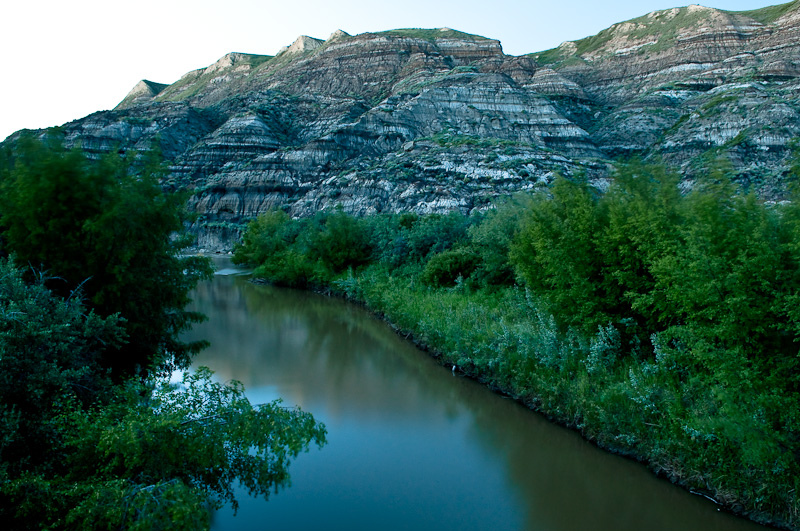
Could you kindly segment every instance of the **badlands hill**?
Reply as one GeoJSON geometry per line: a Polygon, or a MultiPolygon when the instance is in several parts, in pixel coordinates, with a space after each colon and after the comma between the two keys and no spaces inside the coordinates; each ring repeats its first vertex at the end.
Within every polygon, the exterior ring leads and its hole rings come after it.
{"type": "Polygon", "coordinates": [[[192,189],[191,205],[200,215],[201,246],[225,247],[243,221],[277,206],[299,216],[338,206],[358,215],[387,211],[439,212],[485,208],[495,196],[547,185],[557,173],[568,176],[583,174],[600,186],[608,177],[612,161],[634,155],[675,165],[689,181],[704,170],[709,161],[722,156],[731,162],[738,184],[775,200],[784,195],[792,142],[800,133],[800,1],[748,12],[727,12],[695,5],[655,12],[611,27],[594,36],[526,56],[506,56],[499,41],[447,29],[410,29],[354,35],[338,31],[325,40],[302,36],[273,57],[232,52],[206,68],[189,72],[171,86],[141,80],[114,110],[95,113],[59,128],[67,146],[79,146],[91,154],[160,148],[170,165],[169,186],[192,189]]]}

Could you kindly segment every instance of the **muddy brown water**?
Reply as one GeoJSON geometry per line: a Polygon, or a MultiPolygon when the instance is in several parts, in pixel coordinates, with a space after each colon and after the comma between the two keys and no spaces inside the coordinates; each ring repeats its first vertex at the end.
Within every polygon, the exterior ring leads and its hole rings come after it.
{"type": "Polygon", "coordinates": [[[209,366],[221,380],[235,379],[244,383],[250,402],[261,403],[281,397],[286,405],[298,405],[328,426],[328,445],[301,455],[290,465],[292,485],[271,495],[268,501],[241,494],[238,515],[226,508],[213,514],[212,530],[280,529],[415,530],[704,530],[756,530],[765,528],[719,510],[714,504],[653,476],[644,466],[597,449],[573,432],[553,424],[530,410],[442,367],[360,307],[307,292],[256,285],[229,267],[195,290],[193,307],[210,318],[187,335],[190,339],[208,339],[212,345],[195,359],[195,365],[209,366]]]}

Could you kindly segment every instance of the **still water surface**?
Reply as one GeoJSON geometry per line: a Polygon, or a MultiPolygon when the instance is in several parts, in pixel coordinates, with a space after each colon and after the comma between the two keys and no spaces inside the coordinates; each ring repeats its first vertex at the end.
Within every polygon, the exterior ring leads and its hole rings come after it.
{"type": "Polygon", "coordinates": [[[229,507],[213,515],[213,530],[279,529],[432,530],[758,530],[764,528],[717,510],[714,504],[655,478],[641,465],[600,451],[574,433],[554,425],[525,408],[443,368],[362,309],[344,302],[305,292],[254,285],[241,275],[220,274],[197,288],[193,307],[210,318],[191,332],[190,339],[207,339],[213,345],[197,357],[195,365],[207,365],[223,380],[236,379],[244,383],[250,402],[261,403],[281,397],[287,405],[298,405],[328,426],[328,445],[301,455],[291,465],[292,486],[270,496],[269,502],[240,495],[240,509],[235,517],[229,507]]]}

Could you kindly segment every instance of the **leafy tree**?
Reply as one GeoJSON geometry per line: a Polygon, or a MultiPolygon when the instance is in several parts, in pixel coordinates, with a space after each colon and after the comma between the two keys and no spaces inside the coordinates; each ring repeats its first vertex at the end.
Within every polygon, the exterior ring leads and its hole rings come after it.
{"type": "Polygon", "coordinates": [[[684,199],[685,221],[679,228],[682,245],[675,247],[674,252],[653,261],[652,270],[656,279],[654,289],[669,293],[669,303],[674,322],[690,322],[697,326],[707,340],[717,342],[721,348],[732,348],[737,345],[747,346],[751,352],[779,348],[781,332],[775,326],[781,319],[776,311],[775,300],[778,292],[790,287],[783,283],[785,265],[782,259],[778,211],[768,208],[752,194],[737,194],[729,182],[699,183],[699,186],[684,199]]]}
{"type": "Polygon", "coordinates": [[[515,279],[514,269],[511,263],[509,255],[512,242],[521,229],[522,220],[530,207],[531,198],[527,195],[521,194],[499,202],[494,208],[488,211],[482,219],[468,228],[470,246],[480,255],[480,262],[473,275],[477,284],[482,286],[501,285],[512,285],[515,279]]]}
{"type": "Polygon", "coordinates": [[[552,197],[542,194],[535,196],[521,230],[511,247],[512,262],[530,288],[548,300],[552,311],[563,325],[580,327],[591,333],[609,321],[607,298],[602,289],[603,258],[597,243],[602,230],[596,199],[586,182],[574,182],[559,177],[552,187],[552,197]]]}
{"type": "Polygon", "coordinates": [[[403,229],[401,233],[407,242],[408,248],[408,260],[421,262],[435,254],[440,253],[453,247],[456,243],[467,240],[467,230],[472,222],[468,217],[458,212],[454,211],[445,215],[433,214],[417,218],[413,223],[402,225],[403,229]]]}
{"type": "Polygon", "coordinates": [[[105,350],[101,362],[119,378],[155,368],[185,367],[202,345],[182,343],[178,335],[202,316],[185,310],[189,292],[199,280],[210,274],[209,261],[198,257],[181,257],[180,252],[189,242],[183,231],[187,218],[184,195],[164,193],[157,182],[163,168],[151,161],[140,165],[134,175],[131,162],[113,154],[93,162],[78,152],[66,152],[56,146],[48,145],[30,138],[23,138],[4,155],[5,166],[0,167],[0,193],[4,206],[0,220],[7,251],[14,253],[18,262],[48,273],[48,287],[64,297],[79,293],[100,316],[119,314],[124,318],[128,340],[117,348],[105,350]]]}
{"type": "Polygon", "coordinates": [[[63,480],[79,484],[81,489],[69,489],[66,522],[80,528],[102,522],[104,527],[152,528],[154,522],[167,523],[170,528],[194,529],[200,524],[208,525],[205,502],[216,508],[228,503],[237,508],[233,487],[241,484],[250,494],[267,498],[271,492],[289,483],[288,467],[291,460],[314,443],[321,446],[325,443],[325,428],[300,409],[283,407],[280,401],[254,406],[244,397],[243,387],[237,382],[223,384],[214,382],[210,370],[202,368],[191,374],[184,374],[182,384],[176,387],[163,378],[150,386],[132,382],[121,388],[113,402],[101,408],[69,411],[64,416],[68,470],[63,480]]]}
{"type": "Polygon", "coordinates": [[[666,325],[674,323],[674,315],[668,311],[669,304],[664,291],[655,289],[655,281],[651,264],[665,256],[672,256],[680,244],[678,230],[682,222],[681,197],[678,186],[679,175],[658,164],[645,164],[635,160],[616,168],[614,181],[607,192],[597,202],[603,224],[598,237],[599,254],[603,264],[602,285],[611,306],[608,310],[617,320],[631,319],[643,340],[666,325]]]}
{"type": "Polygon", "coordinates": [[[419,215],[412,213],[404,213],[402,214],[386,214],[378,215],[367,218],[373,250],[373,259],[390,267],[395,268],[408,264],[410,260],[410,246],[407,234],[420,219],[419,215]]]}
{"type": "Polygon", "coordinates": [[[592,193],[586,184],[560,180],[553,186],[551,199],[541,195],[534,202],[523,227],[511,248],[515,265],[533,291],[546,297],[556,318],[564,325],[581,327],[589,335],[610,323],[646,342],[651,335],[677,325],[694,327],[693,337],[716,344],[723,350],[745,345],[752,356],[760,352],[786,352],[793,338],[784,332],[788,303],[779,304],[798,290],[796,271],[799,263],[793,254],[793,238],[783,227],[792,220],[791,208],[771,208],[751,194],[738,194],[728,179],[724,164],[718,165],[685,196],[678,189],[678,176],[659,165],[645,165],[635,162],[620,167],[610,188],[602,197],[592,193]]]}
{"type": "Polygon", "coordinates": [[[286,251],[296,239],[297,233],[293,228],[292,220],[283,210],[270,210],[250,222],[242,236],[241,242],[236,244],[233,260],[236,263],[262,264],[286,251]]]}
{"type": "Polygon", "coordinates": [[[85,310],[77,298],[66,300],[52,294],[41,279],[29,284],[10,261],[0,261],[0,520],[16,529],[65,528],[195,529],[208,526],[208,508],[229,503],[236,507],[233,486],[241,483],[251,494],[267,497],[272,490],[288,483],[288,463],[312,443],[325,444],[325,428],[305,412],[281,406],[280,401],[253,407],[245,397],[240,383],[219,384],[206,368],[184,375],[182,385],[171,384],[167,377],[132,379],[112,386],[98,362],[105,350],[124,340],[124,331],[117,317],[102,318],[85,310]]]}
{"type": "Polygon", "coordinates": [[[92,312],[86,314],[76,298],[65,300],[53,295],[44,285],[45,278],[39,275],[32,284],[26,283],[12,262],[0,258],[0,428],[0,470],[7,474],[18,475],[24,470],[48,470],[62,465],[50,456],[57,431],[54,422],[53,405],[70,400],[82,405],[94,404],[107,393],[109,381],[99,364],[104,350],[115,347],[124,341],[124,331],[116,315],[103,319],[92,312]]]}
{"type": "Polygon", "coordinates": [[[309,278],[313,276],[313,268],[303,256],[295,250],[296,241],[301,231],[300,224],[281,210],[272,210],[261,215],[250,222],[240,242],[236,245],[233,262],[243,264],[251,264],[256,266],[254,273],[257,277],[266,278],[278,284],[293,287],[305,287],[309,278]]]}
{"type": "Polygon", "coordinates": [[[288,462],[312,443],[325,442],[325,428],[300,410],[283,408],[279,402],[253,407],[244,396],[241,384],[215,384],[208,369],[186,375],[178,388],[167,380],[171,368],[185,366],[201,343],[183,344],[178,335],[201,316],[185,311],[189,290],[211,271],[208,260],[178,255],[188,240],[181,235],[186,217],[181,196],[165,194],[158,185],[159,167],[138,162],[136,175],[130,162],[111,156],[94,163],[78,152],[69,152],[26,138],[0,156],[0,193],[4,202],[1,223],[5,250],[29,265],[24,276],[9,259],[0,261],[0,521],[19,529],[68,528],[194,529],[208,525],[208,508],[236,502],[232,487],[241,483],[253,494],[267,496],[271,490],[288,483],[288,462]]]}
{"type": "Polygon", "coordinates": [[[321,212],[310,218],[292,220],[284,211],[274,210],[261,215],[250,223],[241,243],[235,248],[234,262],[256,264],[255,274],[277,284],[294,287],[305,287],[309,285],[319,285],[332,279],[351,267],[358,267],[366,263],[371,255],[371,250],[369,234],[363,222],[338,210],[333,213],[321,212]]]}
{"type": "Polygon", "coordinates": [[[308,242],[308,254],[310,258],[318,260],[334,274],[341,273],[349,267],[357,267],[364,264],[369,260],[371,253],[369,235],[363,223],[354,217],[347,214],[339,209],[333,213],[319,215],[320,226],[318,230],[311,233],[308,242]]]}

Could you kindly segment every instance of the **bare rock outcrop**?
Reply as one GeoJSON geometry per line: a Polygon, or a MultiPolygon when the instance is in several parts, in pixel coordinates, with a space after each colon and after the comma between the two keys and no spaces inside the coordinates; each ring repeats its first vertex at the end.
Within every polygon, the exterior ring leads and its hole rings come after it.
{"type": "Polygon", "coordinates": [[[142,103],[149,102],[165,89],[169,85],[152,82],[147,80],[142,80],[134,86],[134,87],[123,100],[120,104],[117,105],[116,109],[122,109],[134,106],[142,103]]]}
{"type": "Polygon", "coordinates": [[[142,80],[113,111],[100,112],[63,126],[64,141],[96,155],[113,150],[146,150],[157,144],[170,164],[169,186],[192,189],[191,207],[201,216],[198,228],[206,243],[228,241],[244,221],[271,208],[282,208],[299,217],[338,206],[357,214],[393,211],[438,212],[487,208],[494,197],[548,185],[556,175],[585,175],[599,185],[609,178],[610,161],[631,155],[668,161],[692,180],[712,157],[728,158],[741,186],[775,199],[783,196],[792,142],[800,133],[800,1],[747,12],[728,12],[697,6],[659,11],[613,26],[587,39],[565,43],[555,49],[519,57],[505,55],[499,41],[444,28],[428,30],[411,29],[353,35],[337,30],[326,41],[303,36],[273,57],[232,53],[168,86],[142,80]]]}

